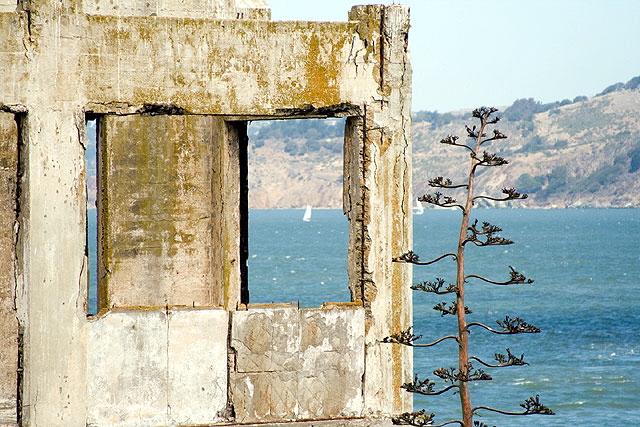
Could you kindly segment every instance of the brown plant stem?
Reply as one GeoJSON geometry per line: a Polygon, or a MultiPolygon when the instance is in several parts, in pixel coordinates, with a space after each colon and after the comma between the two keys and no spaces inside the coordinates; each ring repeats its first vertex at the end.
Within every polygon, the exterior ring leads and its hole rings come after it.
{"type": "MultiPolygon", "coordinates": [[[[469,344],[468,339],[469,331],[467,327],[465,312],[465,243],[467,239],[467,231],[469,227],[469,221],[474,199],[473,195],[475,179],[475,172],[478,165],[481,161],[475,154],[479,152],[482,142],[482,138],[487,121],[487,115],[481,115],[481,119],[480,128],[475,139],[475,149],[472,149],[468,179],[466,200],[463,209],[456,257],[457,267],[456,285],[458,289],[456,303],[457,308],[459,355],[459,372],[462,377],[468,376],[469,366],[469,344]]],[[[471,405],[468,384],[466,381],[458,381],[459,388],[464,427],[471,427],[473,424],[473,411],[471,405]]]]}

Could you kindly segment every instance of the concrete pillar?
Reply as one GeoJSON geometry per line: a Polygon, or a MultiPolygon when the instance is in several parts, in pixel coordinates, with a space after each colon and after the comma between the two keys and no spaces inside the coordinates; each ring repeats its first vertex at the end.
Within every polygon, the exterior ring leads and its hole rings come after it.
{"type": "Polygon", "coordinates": [[[0,305],[0,425],[5,426],[17,425],[17,414],[18,342],[18,326],[14,301],[16,281],[15,272],[15,252],[14,231],[17,219],[18,140],[18,131],[13,114],[0,112],[0,249],[0,305]]]}
{"type": "Polygon", "coordinates": [[[247,217],[242,218],[243,212],[247,213],[246,192],[246,166],[247,123],[243,121],[233,121],[227,122],[222,119],[218,119],[217,124],[219,131],[217,160],[220,166],[219,187],[221,194],[217,204],[221,222],[218,229],[220,233],[218,249],[222,251],[219,257],[219,264],[222,268],[222,286],[217,287],[217,291],[222,291],[218,296],[218,303],[228,310],[234,310],[242,302],[247,303],[248,295],[242,296],[243,292],[247,292],[246,276],[243,277],[243,267],[246,274],[247,248],[246,239],[247,227],[247,217]]]}
{"type": "Polygon", "coordinates": [[[377,94],[364,106],[362,118],[351,118],[347,123],[345,152],[345,205],[351,224],[351,237],[349,259],[350,287],[354,296],[362,299],[367,313],[366,322],[365,414],[386,415],[411,410],[412,396],[399,387],[412,378],[412,353],[410,348],[380,343],[384,337],[409,327],[412,323],[411,270],[407,265],[392,263],[392,258],[412,248],[411,183],[410,155],[411,151],[411,73],[408,48],[409,10],[404,6],[355,6],[350,10],[349,21],[358,21],[357,31],[361,38],[374,41],[367,45],[365,54],[376,60],[371,74],[378,85],[377,94]]]}
{"type": "Polygon", "coordinates": [[[13,36],[20,37],[25,64],[13,74],[18,83],[12,91],[18,97],[9,97],[10,102],[23,112],[20,123],[20,154],[19,209],[16,248],[16,301],[18,322],[22,335],[19,358],[23,369],[20,378],[20,423],[25,426],[77,426],[86,424],[86,364],[85,343],[87,291],[87,262],[85,248],[86,196],[84,162],[84,117],[82,110],[83,86],[79,84],[78,55],[83,29],[84,16],[77,14],[81,0],[19,1],[13,20],[20,23],[24,32],[13,36]]]}
{"type": "Polygon", "coordinates": [[[21,359],[24,367],[22,386],[21,415],[23,426],[52,426],[81,425],[85,422],[86,404],[86,385],[85,322],[87,298],[87,262],[85,250],[85,183],[83,167],[84,151],[80,135],[84,134],[84,118],[67,110],[57,111],[50,109],[43,111],[33,108],[22,123],[21,134],[24,138],[20,155],[25,167],[21,182],[18,246],[18,280],[17,295],[18,317],[24,333],[21,359]]]}

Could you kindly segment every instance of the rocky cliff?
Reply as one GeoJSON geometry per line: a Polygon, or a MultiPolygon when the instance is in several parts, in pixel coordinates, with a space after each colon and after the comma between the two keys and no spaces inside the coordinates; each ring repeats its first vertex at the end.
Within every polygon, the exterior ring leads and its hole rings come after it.
{"type": "MultiPolygon", "coordinates": [[[[485,169],[478,179],[486,193],[498,195],[503,187],[515,187],[530,194],[530,198],[516,206],[535,208],[566,207],[640,207],[640,91],[620,86],[589,99],[584,97],[544,105],[531,100],[519,100],[499,114],[505,117],[496,127],[510,137],[486,148],[511,161],[507,166],[485,169]]],[[[339,131],[343,125],[340,120],[301,124],[290,122],[264,122],[251,126],[249,161],[250,208],[298,208],[308,204],[319,207],[340,208],[342,201],[342,139],[339,131]]],[[[414,114],[413,135],[413,182],[415,197],[430,191],[426,181],[437,176],[445,176],[454,180],[463,178],[467,168],[467,153],[438,143],[447,135],[465,136],[464,124],[474,124],[469,113],[445,114],[418,112],[414,114]]]]}

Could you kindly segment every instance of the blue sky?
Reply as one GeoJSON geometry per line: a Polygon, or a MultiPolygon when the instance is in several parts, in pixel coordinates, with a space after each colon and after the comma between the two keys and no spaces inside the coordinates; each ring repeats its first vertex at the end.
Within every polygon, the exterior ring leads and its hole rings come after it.
{"type": "MultiPolygon", "coordinates": [[[[502,107],[510,105],[517,98],[532,97],[545,103],[583,95],[591,97],[609,85],[640,75],[640,0],[404,0],[399,3],[411,6],[410,48],[413,66],[413,109],[447,111],[487,105],[502,107]]],[[[345,21],[351,5],[368,3],[355,0],[267,0],[271,7],[273,20],[316,20],[345,21]]]]}

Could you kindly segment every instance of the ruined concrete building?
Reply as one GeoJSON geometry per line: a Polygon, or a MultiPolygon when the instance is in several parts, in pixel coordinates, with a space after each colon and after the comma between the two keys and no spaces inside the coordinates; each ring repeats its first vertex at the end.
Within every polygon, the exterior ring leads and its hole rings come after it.
{"type": "Polygon", "coordinates": [[[411,321],[410,267],[390,260],[412,247],[410,134],[411,74],[407,45],[409,8],[402,6],[353,6],[343,22],[273,22],[265,0],[0,0],[0,241],[0,426],[147,426],[273,423],[316,420],[369,425],[411,408],[411,398],[398,387],[412,376],[412,352],[380,342],[386,336],[409,326],[411,321]],[[351,302],[327,303],[316,309],[299,309],[295,304],[253,305],[247,299],[247,122],[252,120],[345,117],[344,160],[344,212],[349,221],[348,278],[351,302]],[[88,284],[85,130],[88,119],[98,123],[99,314],[87,316],[88,284]]]}

